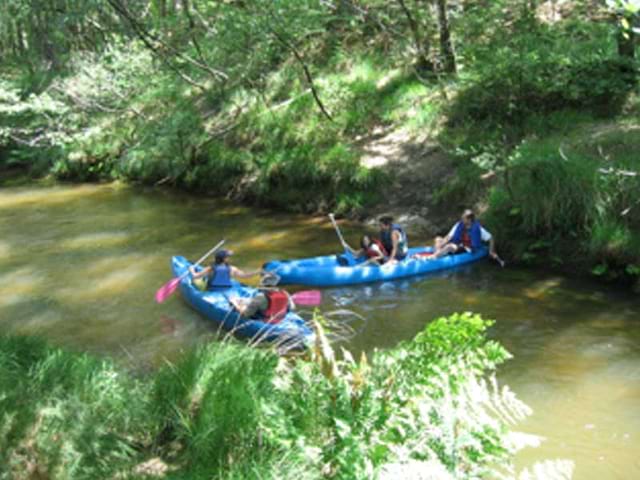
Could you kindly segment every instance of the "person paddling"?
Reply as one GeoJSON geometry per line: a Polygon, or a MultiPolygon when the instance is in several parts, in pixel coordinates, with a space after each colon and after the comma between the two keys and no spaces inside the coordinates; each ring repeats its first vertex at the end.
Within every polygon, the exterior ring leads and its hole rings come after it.
{"type": "Polygon", "coordinates": [[[251,297],[245,298],[229,298],[229,301],[242,317],[253,318],[258,317],[269,323],[277,323],[283,320],[287,313],[295,308],[295,303],[289,294],[284,290],[277,289],[273,290],[259,290],[256,294],[251,297]]]}
{"type": "Polygon", "coordinates": [[[347,245],[346,246],[350,252],[359,258],[365,258],[364,263],[357,264],[361,266],[369,264],[375,264],[380,265],[384,263],[388,253],[381,241],[367,235],[362,235],[360,242],[360,250],[356,250],[347,245]]]}
{"type": "Polygon", "coordinates": [[[384,216],[379,219],[380,227],[380,236],[381,242],[387,252],[389,252],[389,261],[392,263],[403,260],[407,256],[408,250],[408,240],[407,235],[404,230],[400,225],[393,223],[393,218],[389,216],[384,216]]]}
{"type": "Polygon", "coordinates": [[[232,251],[223,249],[216,252],[214,263],[197,272],[194,267],[190,265],[189,270],[192,276],[192,281],[199,290],[228,288],[232,286],[231,278],[250,278],[261,274],[262,270],[246,272],[234,266],[229,263],[229,257],[234,254],[232,251]]]}
{"type": "Polygon", "coordinates": [[[481,248],[484,243],[489,243],[489,255],[501,263],[495,249],[495,240],[491,233],[484,229],[478,220],[476,220],[475,213],[471,210],[467,208],[463,213],[460,221],[455,224],[448,234],[444,237],[436,237],[434,254],[429,258],[434,259],[440,258],[448,254],[471,253],[481,248]]]}

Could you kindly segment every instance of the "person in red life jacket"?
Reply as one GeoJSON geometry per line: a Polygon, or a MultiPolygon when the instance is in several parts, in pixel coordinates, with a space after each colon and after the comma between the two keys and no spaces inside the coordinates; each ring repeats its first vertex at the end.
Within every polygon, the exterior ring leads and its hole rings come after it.
{"type": "Polygon", "coordinates": [[[194,267],[190,265],[189,270],[192,276],[192,281],[196,287],[202,290],[207,290],[228,288],[232,286],[231,278],[249,278],[262,274],[261,270],[246,272],[234,266],[229,263],[229,257],[234,254],[231,250],[222,250],[216,252],[214,262],[209,266],[197,272],[194,267]],[[199,279],[206,279],[204,282],[199,279]]]}
{"type": "Polygon", "coordinates": [[[373,238],[367,235],[362,235],[360,243],[360,250],[356,250],[346,245],[350,252],[359,258],[363,258],[365,259],[364,263],[358,264],[362,266],[369,264],[374,264],[381,265],[385,260],[388,255],[388,253],[381,241],[375,238],[373,238]]]}
{"type": "Polygon", "coordinates": [[[286,291],[277,289],[275,290],[259,290],[254,296],[247,298],[229,298],[229,301],[239,313],[242,316],[246,318],[258,318],[262,319],[268,323],[277,323],[283,320],[287,313],[295,307],[295,305],[290,295],[286,291]]]}
{"type": "Polygon", "coordinates": [[[448,234],[444,237],[436,237],[434,254],[430,258],[434,259],[443,257],[448,254],[456,254],[472,252],[482,247],[483,243],[489,243],[489,253],[492,258],[499,259],[495,250],[495,241],[492,235],[476,220],[474,212],[468,209],[463,212],[461,220],[455,224],[448,234]]]}
{"type": "Polygon", "coordinates": [[[400,225],[393,223],[393,217],[385,216],[379,219],[380,229],[380,238],[383,245],[387,252],[389,252],[389,263],[395,263],[405,259],[408,253],[408,240],[407,235],[403,228],[400,225]]]}

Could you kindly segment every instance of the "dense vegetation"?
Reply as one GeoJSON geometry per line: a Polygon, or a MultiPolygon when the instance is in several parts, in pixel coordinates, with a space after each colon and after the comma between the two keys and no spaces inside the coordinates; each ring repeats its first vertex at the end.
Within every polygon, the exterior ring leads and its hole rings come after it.
{"type": "Polygon", "coordinates": [[[640,271],[639,159],[637,62],[638,4],[637,0],[428,0],[338,0],[225,1],[183,0],[95,0],[84,2],[29,0],[8,0],[0,4],[0,169],[30,169],[33,174],[52,173],[59,178],[77,180],[124,179],[128,181],[167,185],[301,211],[327,210],[360,211],[377,202],[395,172],[364,169],[358,161],[374,131],[404,130],[438,142],[445,151],[459,159],[455,178],[441,187],[436,198],[451,206],[476,203],[488,206],[487,221],[513,259],[587,271],[610,278],[637,279],[640,271]]]}
{"type": "MultiPolygon", "coordinates": [[[[388,352],[376,352],[355,362],[347,352],[336,362],[330,347],[320,341],[312,360],[278,358],[272,351],[250,349],[227,343],[211,343],[145,377],[136,376],[111,362],[54,348],[44,342],[24,337],[1,337],[0,347],[0,479],[41,478],[81,479],[162,477],[180,479],[218,478],[237,479],[260,478],[306,479],[319,478],[407,478],[419,472],[420,478],[455,479],[488,478],[516,478],[511,456],[519,447],[536,445],[535,436],[513,435],[508,429],[530,412],[506,387],[498,389],[492,373],[509,355],[499,344],[486,338],[488,323],[470,313],[436,320],[412,340],[388,352]]],[[[571,464],[553,461],[534,468],[543,475],[555,473],[554,478],[570,478],[571,464]]],[[[519,478],[537,478],[530,471],[519,478]]]]}

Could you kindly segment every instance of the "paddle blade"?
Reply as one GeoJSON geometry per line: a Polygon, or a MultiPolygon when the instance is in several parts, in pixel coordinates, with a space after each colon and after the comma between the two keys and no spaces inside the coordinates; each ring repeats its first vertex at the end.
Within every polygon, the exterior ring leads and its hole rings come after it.
{"type": "Polygon", "coordinates": [[[292,296],[294,303],[304,306],[319,306],[322,300],[322,293],[318,290],[310,290],[308,291],[303,291],[295,293],[292,296]]]}
{"type": "Polygon", "coordinates": [[[174,293],[178,286],[180,282],[180,278],[176,277],[169,281],[158,290],[155,295],[155,299],[157,303],[161,303],[165,301],[168,297],[174,293]]]}

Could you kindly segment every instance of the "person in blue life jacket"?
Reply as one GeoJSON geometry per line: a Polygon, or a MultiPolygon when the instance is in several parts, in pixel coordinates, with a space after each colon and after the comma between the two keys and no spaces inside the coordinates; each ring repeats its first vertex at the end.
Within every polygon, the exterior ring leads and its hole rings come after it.
{"type": "Polygon", "coordinates": [[[428,258],[435,259],[440,258],[448,254],[457,254],[475,251],[482,247],[484,243],[489,243],[489,255],[498,261],[498,256],[495,249],[495,240],[491,233],[484,229],[480,223],[476,218],[473,210],[467,209],[463,213],[460,221],[456,223],[445,237],[436,237],[435,242],[435,249],[433,255],[428,258]]]}
{"type": "Polygon", "coordinates": [[[229,258],[234,252],[224,249],[217,252],[213,263],[199,271],[195,270],[194,266],[189,267],[193,284],[201,290],[207,290],[228,288],[232,286],[231,280],[239,278],[250,278],[261,274],[262,270],[246,272],[234,266],[229,263],[229,258]]]}
{"type": "Polygon", "coordinates": [[[393,218],[389,216],[384,216],[379,219],[380,229],[380,240],[386,251],[389,252],[389,263],[396,263],[406,258],[408,251],[408,241],[407,234],[401,226],[393,222],[393,218]]]}

